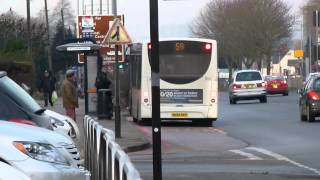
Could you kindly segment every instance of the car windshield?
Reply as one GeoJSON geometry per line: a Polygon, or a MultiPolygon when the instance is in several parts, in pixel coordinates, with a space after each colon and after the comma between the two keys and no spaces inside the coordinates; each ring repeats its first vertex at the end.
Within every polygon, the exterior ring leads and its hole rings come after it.
{"type": "Polygon", "coordinates": [[[270,81],[281,80],[285,80],[284,76],[269,76],[265,78],[266,81],[270,81]]]}
{"type": "Polygon", "coordinates": [[[257,81],[262,80],[261,76],[259,72],[240,72],[242,73],[238,73],[236,77],[236,81],[257,81]]]}
{"type": "Polygon", "coordinates": [[[12,80],[6,76],[0,79],[0,88],[2,92],[10,97],[19,105],[24,109],[28,110],[32,112],[36,112],[40,110],[41,110],[41,108],[37,102],[23,89],[17,84],[12,80]]]}

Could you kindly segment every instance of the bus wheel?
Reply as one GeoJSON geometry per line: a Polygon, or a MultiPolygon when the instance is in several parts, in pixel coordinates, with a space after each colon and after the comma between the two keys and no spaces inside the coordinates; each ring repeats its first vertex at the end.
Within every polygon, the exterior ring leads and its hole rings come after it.
{"type": "Polygon", "coordinates": [[[213,119],[208,118],[206,119],[196,120],[192,121],[195,122],[197,124],[202,125],[200,126],[211,127],[212,125],[213,119]]]}
{"type": "Polygon", "coordinates": [[[144,126],[150,126],[152,123],[151,118],[142,118],[138,120],[138,124],[144,126]]]}
{"type": "Polygon", "coordinates": [[[138,121],[138,119],[134,117],[133,118],[133,122],[137,123],[138,121]]]}

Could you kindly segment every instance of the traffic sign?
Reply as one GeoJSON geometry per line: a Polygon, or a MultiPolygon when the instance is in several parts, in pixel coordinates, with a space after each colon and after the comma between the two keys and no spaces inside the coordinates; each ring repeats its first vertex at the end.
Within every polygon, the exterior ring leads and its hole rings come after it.
{"type": "Polygon", "coordinates": [[[102,43],[103,44],[112,44],[119,45],[128,44],[132,43],[131,39],[127,32],[125,28],[122,24],[120,19],[119,18],[115,18],[111,28],[109,30],[102,43]]]}
{"type": "MultiPolygon", "coordinates": [[[[115,61],[115,57],[114,55],[110,55],[115,49],[114,45],[101,44],[104,39],[111,26],[111,22],[114,20],[114,16],[109,16],[105,15],[101,16],[97,15],[98,16],[78,16],[78,37],[81,38],[90,38],[95,40],[97,44],[101,45],[100,53],[103,58],[104,61],[113,62],[115,61]]],[[[124,56],[122,52],[123,49],[120,45],[119,50],[119,52],[121,52],[118,57],[120,62],[124,62],[124,56]]],[[[79,55],[79,62],[82,63],[84,62],[84,57],[83,55],[79,55]]],[[[117,16],[118,19],[122,19],[122,16],[117,16]]]]}

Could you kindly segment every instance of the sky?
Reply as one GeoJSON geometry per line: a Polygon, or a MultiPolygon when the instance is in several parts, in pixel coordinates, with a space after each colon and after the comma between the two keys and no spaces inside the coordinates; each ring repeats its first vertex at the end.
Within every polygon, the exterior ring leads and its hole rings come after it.
{"type": "MultiPolygon", "coordinates": [[[[181,0],[169,1],[159,0],[159,31],[160,37],[181,37],[190,35],[190,25],[209,1],[211,0],[181,0]]],[[[139,41],[149,39],[149,0],[117,0],[117,4],[118,14],[124,14],[125,20],[125,26],[129,34],[134,41],[139,41]]],[[[26,14],[26,0],[0,0],[1,4],[0,9],[0,13],[7,12],[10,8],[19,14],[25,16],[26,14]]],[[[40,10],[44,8],[44,0],[31,0],[31,15],[36,16],[40,10]]],[[[292,13],[299,14],[299,8],[304,4],[306,0],[283,0],[286,2],[292,7],[292,13]]],[[[91,0],[79,0],[79,10],[81,16],[84,9],[87,10],[87,13],[91,13],[91,0]],[[85,6],[82,5],[84,1],[85,6]]],[[[60,0],[47,0],[49,11],[53,9],[60,0]]],[[[69,0],[72,4],[73,10],[77,16],[78,12],[77,4],[78,0],[69,0]]],[[[94,0],[94,11],[98,12],[100,0],[94,0]]],[[[107,14],[107,0],[102,0],[103,4],[103,10],[104,14],[107,14]]],[[[299,36],[296,32],[300,30],[296,30],[295,36],[299,36]]]]}

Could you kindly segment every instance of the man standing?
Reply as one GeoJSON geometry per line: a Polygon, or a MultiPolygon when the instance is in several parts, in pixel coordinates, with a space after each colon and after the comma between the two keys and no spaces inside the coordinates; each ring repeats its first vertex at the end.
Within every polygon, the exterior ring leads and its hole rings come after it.
{"type": "Polygon", "coordinates": [[[67,70],[65,80],[63,81],[62,88],[63,106],[64,107],[66,111],[66,115],[70,117],[74,120],[76,121],[75,107],[76,108],[78,108],[79,107],[78,103],[78,99],[76,85],[76,79],[75,72],[72,70],[67,70]]]}
{"type": "Polygon", "coordinates": [[[41,79],[41,83],[40,87],[43,92],[44,98],[45,107],[49,106],[48,105],[48,100],[50,104],[52,107],[53,105],[52,98],[52,94],[55,89],[55,80],[50,73],[46,70],[45,69],[43,78],[41,79]]]}

